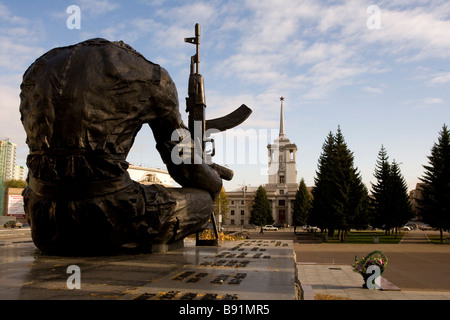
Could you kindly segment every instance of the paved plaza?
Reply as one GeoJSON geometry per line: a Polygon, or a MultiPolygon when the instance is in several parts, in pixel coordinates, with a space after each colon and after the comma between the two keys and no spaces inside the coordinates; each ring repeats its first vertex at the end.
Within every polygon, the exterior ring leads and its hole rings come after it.
{"type": "Polygon", "coordinates": [[[0,268],[0,300],[7,300],[299,300],[300,287],[296,283],[296,266],[292,240],[258,240],[254,239],[222,242],[220,246],[197,247],[194,239],[185,239],[183,247],[172,248],[165,252],[149,254],[126,252],[111,256],[79,257],[44,256],[35,254],[36,248],[32,242],[24,240],[1,245],[0,250],[1,259],[0,268]],[[74,269],[78,269],[78,278],[75,277],[74,269]]]}
{"type": "Polygon", "coordinates": [[[0,299],[43,299],[47,300],[76,299],[104,300],[145,298],[163,292],[171,292],[171,286],[179,286],[181,295],[187,286],[184,282],[198,280],[213,286],[212,291],[202,286],[199,297],[216,292],[220,298],[268,300],[277,299],[295,300],[295,265],[297,269],[297,277],[301,285],[301,299],[308,300],[450,300],[450,244],[430,244],[423,231],[411,231],[400,244],[347,244],[303,243],[295,239],[291,231],[266,232],[262,235],[255,231],[249,232],[250,240],[223,245],[218,248],[194,248],[191,243],[183,248],[160,254],[121,255],[114,258],[104,257],[71,258],[67,257],[44,257],[35,255],[35,248],[26,230],[16,230],[16,237],[0,237],[0,299]],[[389,263],[382,279],[382,290],[362,288],[363,278],[351,269],[355,256],[362,257],[372,250],[381,250],[388,256],[389,263]],[[67,290],[67,265],[78,264],[83,271],[84,290],[67,290]],[[230,262],[237,260],[233,268],[213,267],[215,263],[230,262]],[[170,280],[184,274],[187,278],[177,282],[170,280]],[[243,284],[229,287],[229,281],[243,284]],[[250,262],[248,269],[238,263],[250,262]],[[224,291],[224,281],[230,290],[224,291]],[[279,249],[276,244],[283,244],[279,249]]]}
{"type": "MultiPolygon", "coordinates": [[[[450,300],[450,244],[431,244],[425,235],[437,232],[416,230],[408,232],[402,241],[398,244],[354,244],[304,243],[300,241],[294,241],[299,279],[305,294],[304,299],[318,299],[383,300],[450,300]],[[373,250],[380,250],[384,252],[390,261],[382,278],[391,284],[390,290],[370,290],[362,288],[363,281],[360,275],[352,271],[351,265],[356,255],[360,259],[373,250]]],[[[266,232],[262,235],[257,232],[250,232],[251,238],[274,238],[293,237],[289,232],[266,232]]]]}

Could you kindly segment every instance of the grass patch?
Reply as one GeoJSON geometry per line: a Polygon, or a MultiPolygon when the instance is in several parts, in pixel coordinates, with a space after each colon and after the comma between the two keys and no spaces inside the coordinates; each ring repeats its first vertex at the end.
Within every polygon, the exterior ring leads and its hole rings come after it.
{"type": "Polygon", "coordinates": [[[450,244],[450,242],[448,241],[446,241],[446,236],[444,235],[443,239],[443,243],[441,243],[440,239],[440,235],[438,234],[428,234],[426,235],[429,241],[434,244],[450,244]]]}
{"type": "MultiPolygon", "coordinates": [[[[403,237],[405,233],[400,231],[397,235],[393,234],[386,235],[384,231],[351,231],[347,233],[346,241],[342,242],[337,236],[337,231],[334,237],[328,237],[328,240],[324,243],[340,243],[363,244],[369,244],[374,243],[374,237],[378,237],[378,244],[396,244],[400,242],[403,237]]],[[[319,234],[322,239],[325,234],[319,234]]]]}

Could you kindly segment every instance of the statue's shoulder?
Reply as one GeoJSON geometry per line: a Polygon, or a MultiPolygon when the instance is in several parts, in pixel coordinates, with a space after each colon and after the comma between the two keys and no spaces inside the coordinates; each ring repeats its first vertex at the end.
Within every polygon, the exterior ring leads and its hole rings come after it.
{"type": "Polygon", "coordinates": [[[106,39],[102,38],[92,38],[94,39],[89,39],[78,44],[76,45],[93,46],[107,46],[113,50],[124,50],[129,53],[137,56],[154,65],[159,67],[159,65],[150,61],[144,57],[141,53],[136,50],[130,45],[121,40],[119,41],[110,41],[106,39]]]}

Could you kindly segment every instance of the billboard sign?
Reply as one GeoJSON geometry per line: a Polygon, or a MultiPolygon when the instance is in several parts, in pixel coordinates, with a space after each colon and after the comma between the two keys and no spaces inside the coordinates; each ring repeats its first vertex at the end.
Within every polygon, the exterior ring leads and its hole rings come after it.
{"type": "Polygon", "coordinates": [[[18,219],[24,219],[25,215],[23,199],[22,195],[9,195],[8,202],[8,211],[7,215],[16,217],[18,219]]]}

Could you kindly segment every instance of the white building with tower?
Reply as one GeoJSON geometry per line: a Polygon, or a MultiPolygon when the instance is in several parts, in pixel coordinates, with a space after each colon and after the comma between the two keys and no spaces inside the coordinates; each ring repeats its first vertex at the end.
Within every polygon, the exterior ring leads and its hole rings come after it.
{"type": "Polygon", "coordinates": [[[293,203],[298,186],[297,177],[296,158],[297,146],[289,141],[285,134],[284,117],[284,112],[283,107],[284,97],[281,97],[280,126],[279,136],[273,143],[268,145],[269,159],[269,166],[268,183],[265,187],[267,195],[272,205],[272,214],[276,223],[292,225],[292,217],[293,203]]]}
{"type": "MultiPolygon", "coordinates": [[[[272,144],[267,145],[269,158],[268,169],[268,184],[264,185],[267,195],[272,207],[272,214],[276,224],[292,225],[292,218],[293,202],[298,189],[296,159],[297,146],[288,139],[285,132],[284,113],[283,105],[284,97],[281,97],[279,135],[272,144]]],[[[226,192],[230,200],[229,211],[226,215],[225,225],[238,226],[242,226],[248,224],[250,219],[250,213],[252,206],[253,200],[257,187],[249,187],[245,186],[240,189],[226,192]]]]}

